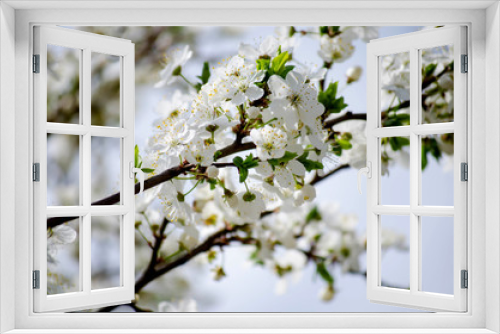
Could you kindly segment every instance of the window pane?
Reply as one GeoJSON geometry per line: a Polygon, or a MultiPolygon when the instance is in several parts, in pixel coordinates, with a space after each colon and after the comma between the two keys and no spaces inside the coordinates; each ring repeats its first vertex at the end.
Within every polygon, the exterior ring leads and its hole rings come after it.
{"type": "Polygon", "coordinates": [[[453,45],[447,45],[421,50],[422,77],[421,82],[422,94],[421,117],[421,123],[424,124],[450,122],[454,122],[454,102],[453,95],[454,91],[453,54],[453,45]]]}
{"type": "Polygon", "coordinates": [[[410,221],[409,216],[398,216],[386,215],[380,217],[380,236],[381,262],[381,286],[405,289],[409,289],[410,285],[410,254],[409,249],[410,227],[410,221]]]}
{"type": "Polygon", "coordinates": [[[101,126],[111,126],[120,127],[120,79],[121,65],[119,56],[115,56],[92,52],[91,57],[92,64],[91,83],[91,110],[91,124],[101,126]]]}
{"type": "Polygon", "coordinates": [[[421,254],[422,258],[421,262],[422,270],[422,291],[449,294],[453,294],[453,231],[453,217],[421,217],[421,254]]]}
{"type": "Polygon", "coordinates": [[[92,290],[106,288],[117,287],[121,286],[120,277],[120,266],[121,260],[120,256],[121,240],[120,234],[121,216],[93,216],[91,219],[91,286],[92,290]]]}
{"type": "Polygon", "coordinates": [[[380,181],[381,193],[381,199],[380,203],[383,205],[409,205],[410,199],[409,184],[410,186],[409,175],[409,154],[410,144],[409,137],[385,137],[380,139],[381,165],[381,177],[380,181]]]}
{"type": "Polygon", "coordinates": [[[421,166],[422,172],[421,180],[422,184],[421,205],[454,206],[454,187],[453,183],[454,177],[453,163],[454,141],[454,134],[433,135],[421,137],[422,162],[421,166]]]}
{"type": "Polygon", "coordinates": [[[410,119],[409,115],[410,97],[410,61],[409,52],[392,54],[379,57],[380,75],[380,90],[379,94],[381,122],[381,127],[387,127],[409,125],[410,119]]]}
{"type": "Polygon", "coordinates": [[[57,226],[48,230],[47,235],[47,294],[51,295],[56,294],[81,291],[79,279],[80,269],[80,254],[79,249],[80,245],[79,238],[80,225],[81,217],[57,226]]]}
{"type": "Polygon", "coordinates": [[[80,189],[79,184],[80,180],[79,149],[79,136],[73,135],[47,134],[47,206],[59,206],[80,205],[80,189]]]}
{"type": "Polygon", "coordinates": [[[81,121],[79,119],[80,81],[80,60],[81,50],[52,45],[47,45],[47,122],[70,123],[77,124],[81,121]]]}
{"type": "Polygon", "coordinates": [[[121,188],[121,155],[120,138],[92,137],[91,142],[91,156],[92,194],[92,202],[100,200],[112,194],[119,192],[121,188]]]}

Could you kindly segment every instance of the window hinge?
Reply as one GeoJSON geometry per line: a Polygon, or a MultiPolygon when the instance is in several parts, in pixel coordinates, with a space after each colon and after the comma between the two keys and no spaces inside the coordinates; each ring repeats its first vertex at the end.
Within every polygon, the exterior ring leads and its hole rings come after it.
{"type": "Polygon", "coordinates": [[[33,73],[40,73],[40,55],[36,54],[34,54],[33,57],[33,73]]]}
{"type": "Polygon", "coordinates": [[[462,54],[461,57],[461,73],[468,73],[468,56],[464,54],[462,54]]]}
{"type": "Polygon", "coordinates": [[[40,181],[40,164],[38,163],[34,163],[33,166],[33,178],[32,176],[33,181],[38,182],[40,181]]]}
{"type": "Polygon", "coordinates": [[[468,164],[466,163],[461,163],[461,181],[468,181],[468,164]]]}
{"type": "Polygon", "coordinates": [[[33,289],[40,289],[40,271],[38,270],[34,270],[32,279],[33,281],[32,285],[33,289]]]}
{"type": "Polygon", "coordinates": [[[461,288],[463,289],[467,289],[468,287],[468,271],[466,270],[461,270],[461,288]]]}

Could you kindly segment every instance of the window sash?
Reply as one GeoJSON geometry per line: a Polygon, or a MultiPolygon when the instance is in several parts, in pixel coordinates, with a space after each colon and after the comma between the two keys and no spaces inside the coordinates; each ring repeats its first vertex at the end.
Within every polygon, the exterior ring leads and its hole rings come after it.
{"type": "Polygon", "coordinates": [[[367,65],[368,71],[367,82],[378,84],[369,86],[367,103],[368,107],[367,132],[367,161],[372,165],[372,178],[367,181],[367,295],[371,301],[395,305],[432,310],[459,311],[463,312],[467,310],[467,290],[461,288],[461,278],[460,271],[467,268],[467,182],[460,182],[460,162],[467,162],[467,143],[466,110],[467,102],[466,75],[460,72],[460,55],[467,53],[465,41],[466,34],[465,27],[452,27],[435,29],[371,41],[367,48],[367,65]],[[454,44],[454,122],[429,124],[420,124],[421,76],[420,50],[449,44],[454,44]],[[420,291],[422,279],[421,256],[421,241],[420,217],[430,215],[454,217],[453,228],[454,261],[453,272],[453,296],[420,291]],[[420,135],[454,133],[454,207],[432,207],[420,205],[421,170],[420,135]],[[379,56],[408,52],[410,56],[410,126],[380,127],[380,91],[379,56]],[[398,289],[381,286],[380,218],[382,214],[395,215],[410,215],[410,290],[398,289]],[[380,205],[379,200],[381,194],[380,165],[380,137],[410,136],[410,206],[380,205]]]}
{"type": "Polygon", "coordinates": [[[41,26],[35,27],[34,46],[34,53],[40,55],[40,73],[34,75],[34,161],[40,163],[40,182],[34,183],[34,248],[34,270],[40,270],[40,288],[34,290],[34,312],[70,311],[130,302],[134,297],[134,230],[135,214],[134,181],[129,175],[129,163],[134,160],[133,152],[134,142],[134,46],[130,41],[56,27],[41,26]],[[47,123],[47,48],[49,44],[80,50],[80,124],[47,123]],[[47,295],[47,217],[80,217],[79,240],[79,292],[66,293],[47,295]],[[79,178],[80,206],[47,206],[47,162],[47,137],[48,133],[78,135],[80,139],[79,178]],[[121,125],[117,127],[91,126],[91,52],[120,56],[121,75],[120,96],[120,113],[121,125]],[[91,216],[120,215],[120,286],[106,289],[92,290],[91,285],[91,216]],[[120,139],[121,174],[120,181],[121,205],[91,206],[91,136],[100,136],[120,139]]]}

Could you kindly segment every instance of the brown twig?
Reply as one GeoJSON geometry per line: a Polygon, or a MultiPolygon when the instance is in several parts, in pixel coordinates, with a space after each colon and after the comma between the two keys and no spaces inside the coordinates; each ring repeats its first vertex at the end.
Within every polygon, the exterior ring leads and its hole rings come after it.
{"type": "MultiPolygon", "coordinates": [[[[196,166],[193,164],[186,164],[181,166],[177,166],[166,170],[157,175],[151,177],[144,181],[144,190],[152,188],[160,184],[170,180],[190,170],[196,166]]],[[[241,144],[242,137],[237,136],[236,140],[231,144],[219,151],[222,152],[218,158],[219,159],[243,151],[255,148],[254,143],[247,143],[241,144]]],[[[101,205],[112,205],[120,201],[120,191],[107,197],[94,202],[90,204],[96,206],[101,205]]],[[[53,217],[47,219],[47,228],[51,228],[77,218],[76,216],[67,216],[65,217],[53,217]]],[[[134,192],[135,194],[139,193],[140,188],[140,184],[136,182],[134,192]]]]}
{"type": "Polygon", "coordinates": [[[184,264],[196,256],[211,249],[213,247],[220,245],[225,245],[226,241],[223,240],[227,234],[232,234],[239,230],[246,228],[248,224],[238,225],[231,227],[225,228],[211,235],[203,242],[183,255],[168,263],[160,267],[152,270],[146,270],[143,274],[137,281],[135,285],[135,292],[138,293],[142,288],[155,279],[160,276],[184,264]]]}

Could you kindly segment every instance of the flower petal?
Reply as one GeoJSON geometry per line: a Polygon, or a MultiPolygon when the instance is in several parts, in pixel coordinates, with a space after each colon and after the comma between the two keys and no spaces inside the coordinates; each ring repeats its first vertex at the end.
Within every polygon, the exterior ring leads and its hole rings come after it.
{"type": "Polygon", "coordinates": [[[256,86],[250,86],[245,92],[246,97],[251,101],[254,101],[259,99],[263,96],[264,92],[264,90],[256,86]]]}

